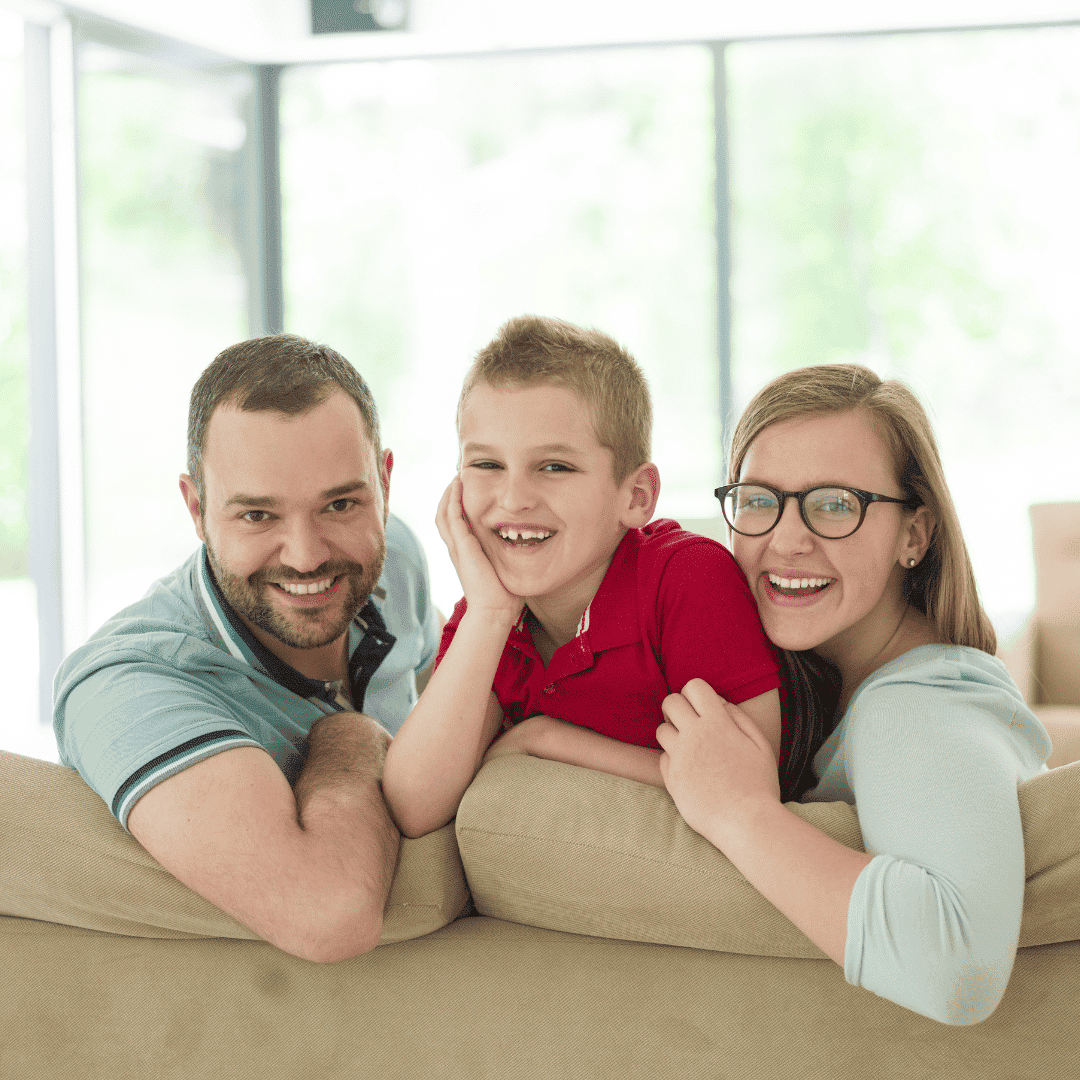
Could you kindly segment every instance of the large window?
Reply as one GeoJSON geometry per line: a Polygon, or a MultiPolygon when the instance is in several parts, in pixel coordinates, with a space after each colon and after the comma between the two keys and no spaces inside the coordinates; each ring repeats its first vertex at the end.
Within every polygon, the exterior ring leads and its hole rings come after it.
{"type": "Polygon", "coordinates": [[[456,466],[455,407],[464,372],[472,357],[507,318],[531,311],[605,329],[629,347],[649,375],[656,407],[655,452],[663,483],[660,513],[705,516],[720,464],[713,229],[711,53],[703,47],[545,54],[527,58],[350,64],[293,69],[283,81],[282,132],[287,329],[330,343],[348,356],[372,383],[396,462],[391,505],[420,533],[431,559],[436,600],[447,609],[461,592],[433,523],[435,507],[456,466]]]}
{"type": "Polygon", "coordinates": [[[250,80],[240,69],[181,70],[89,42],[79,49],[79,106],[82,196],[83,345],[88,629],[93,630],[118,609],[142,595],[151,581],[174,568],[199,543],[177,489],[177,476],[184,470],[187,402],[194,380],[220,349],[246,336],[246,288],[238,247],[241,189],[240,155],[246,136],[243,108],[250,80]]]}
{"type": "Polygon", "coordinates": [[[5,148],[0,157],[0,610],[4,615],[0,629],[0,654],[4,659],[6,700],[0,724],[0,747],[35,756],[52,756],[51,730],[42,730],[38,722],[38,653],[36,593],[27,566],[28,466],[27,212],[23,46],[23,22],[9,11],[0,10],[0,144],[5,148]]]}
{"type": "MultiPolygon", "coordinates": [[[[396,462],[391,505],[417,529],[431,558],[436,601],[447,610],[460,590],[431,518],[455,466],[454,408],[465,366],[504,320],[522,312],[547,313],[606,330],[632,349],[649,375],[655,402],[654,452],[664,481],[659,513],[682,518],[713,517],[721,466],[716,227],[714,196],[713,48],[664,45],[498,57],[297,65],[282,72],[280,111],[286,328],[340,348],[372,382],[396,462]]],[[[929,405],[984,597],[998,628],[1008,632],[1034,601],[1026,507],[1034,501],[1080,499],[1075,432],[1080,421],[1080,306],[1075,302],[1075,254],[1080,246],[1080,27],[736,43],[725,47],[730,143],[733,413],[771,376],[800,365],[854,359],[910,382],[929,405]]],[[[258,278],[252,228],[251,68],[76,17],[78,100],[85,508],[85,517],[88,630],[94,628],[188,555],[197,542],[175,485],[184,464],[186,406],[193,380],[218,351],[249,332],[247,281],[258,278]]],[[[0,596],[6,615],[3,646],[11,700],[2,745],[37,753],[37,598],[27,576],[27,315],[22,23],[8,11],[0,14],[0,284],[0,596]]]]}
{"type": "Polygon", "coordinates": [[[1077,439],[1080,416],[1080,306],[1076,298],[1076,253],[1080,245],[1080,28],[735,45],[728,49],[734,204],[734,376],[738,409],[768,377],[805,364],[854,359],[911,383],[929,406],[983,596],[1000,630],[1008,631],[1034,602],[1027,505],[1080,498],[1077,439]]]}

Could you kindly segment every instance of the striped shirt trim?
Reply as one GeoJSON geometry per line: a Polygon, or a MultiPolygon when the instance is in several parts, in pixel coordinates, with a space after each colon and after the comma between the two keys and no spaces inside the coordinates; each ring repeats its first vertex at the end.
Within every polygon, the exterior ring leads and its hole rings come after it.
{"type": "Polygon", "coordinates": [[[113,799],[111,808],[114,815],[126,827],[127,815],[135,802],[153,786],[201,760],[229,748],[246,745],[260,747],[259,743],[244,731],[232,729],[208,733],[188,741],[158,756],[135,771],[118,789],[113,799]]]}
{"type": "Polygon", "coordinates": [[[235,640],[231,629],[223,618],[219,610],[216,597],[208,585],[206,578],[205,556],[201,559],[197,576],[202,597],[207,611],[214,623],[221,638],[231,654],[237,659],[250,666],[249,660],[235,640]]]}

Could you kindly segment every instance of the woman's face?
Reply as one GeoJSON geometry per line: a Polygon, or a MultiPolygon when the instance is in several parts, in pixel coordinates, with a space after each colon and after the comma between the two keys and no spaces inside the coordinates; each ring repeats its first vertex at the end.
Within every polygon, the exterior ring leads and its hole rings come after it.
{"type": "MultiPolygon", "coordinates": [[[[733,552],[757,599],[761,620],[770,639],[781,648],[795,650],[813,649],[843,668],[876,654],[894,634],[906,607],[901,590],[908,558],[921,559],[929,537],[924,534],[925,510],[910,512],[895,504],[871,503],[860,528],[846,539],[823,539],[812,532],[802,520],[796,499],[787,499],[781,519],[773,530],[760,538],[731,534],[733,552]]],[[[903,497],[886,444],[871,421],[859,411],[850,410],[782,421],[763,430],[751,443],[742,466],[740,481],[761,483],[785,491],[802,491],[819,486],[847,486],[895,497],[903,497]]]]}

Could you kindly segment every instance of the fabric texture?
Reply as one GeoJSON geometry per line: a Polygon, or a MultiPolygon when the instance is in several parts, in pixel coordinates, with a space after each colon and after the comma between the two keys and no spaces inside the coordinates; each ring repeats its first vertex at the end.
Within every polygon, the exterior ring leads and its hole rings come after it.
{"type": "Polygon", "coordinates": [[[865,850],[874,857],[857,878],[848,910],[845,969],[848,980],[934,1018],[969,1024],[990,1013],[1008,981],[1021,923],[1024,886],[1024,848],[1017,785],[1041,772],[1051,748],[1049,738],[999,660],[976,649],[947,645],[928,645],[913,649],[875,671],[856,689],[839,724],[815,756],[814,769],[820,780],[806,800],[857,802],[865,850]]]}
{"type": "MultiPolygon", "coordinates": [[[[54,723],[61,761],[76,768],[125,826],[130,808],[149,788],[203,759],[233,747],[248,745],[264,748],[291,779],[299,771],[304,740],[316,719],[341,708],[334,686],[306,678],[266,650],[222,599],[201,548],[178,571],[154,584],[143,599],[120,612],[66,659],[57,675],[54,723]]],[[[437,647],[437,619],[429,597],[426,564],[417,542],[404,524],[391,515],[387,524],[387,553],[380,588],[385,598],[370,601],[350,627],[350,667],[354,704],[396,733],[416,698],[415,673],[431,663],[437,647]]]]}
{"type": "MultiPolygon", "coordinates": [[[[668,693],[680,691],[691,678],[703,678],[728,700],[739,703],[781,686],[776,657],[764,634],[746,581],[730,553],[714,540],[680,529],[676,522],[663,518],[641,529],[630,529],[622,540],[573,640],[557,650],[546,668],[533,642],[524,614],[509,635],[492,687],[510,724],[541,714],[576,724],[628,743],[659,749],[654,733],[663,720],[660,705],[668,693]]],[[[444,654],[468,605],[462,598],[443,630],[440,657],[444,654]]]]}
{"type": "Polygon", "coordinates": [[[381,947],[362,957],[329,965],[311,964],[254,941],[146,941],[22,920],[0,919],[0,1075],[12,1078],[102,1080],[294,1080],[627,1080],[1064,1080],[1075,1075],[1080,1039],[1075,1013],[1080,994],[1080,942],[1021,951],[1004,1001],[986,1022],[967,1028],[942,1026],[848,984],[832,961],[760,958],[584,937],[482,918],[465,918],[421,939],[381,947]]]}
{"type": "MultiPolygon", "coordinates": [[[[256,939],[255,934],[170,875],[125,831],[73,769],[0,751],[0,914],[137,937],[160,938],[210,937],[256,939]]],[[[456,918],[464,910],[468,896],[451,824],[417,840],[403,839],[384,918],[382,942],[398,941],[427,934],[456,918]]]]}
{"type": "MultiPolygon", "coordinates": [[[[719,851],[686,825],[667,792],[626,779],[524,755],[506,755],[484,765],[462,799],[456,821],[458,843],[476,908],[484,915],[574,933],[763,956],[805,958],[824,955],[752,886],[719,851]]],[[[1029,946],[1080,939],[1080,762],[1034,776],[1018,788],[1024,831],[1026,892],[1019,945],[1029,946]]],[[[786,804],[791,811],[850,848],[863,850],[857,810],[846,802],[786,804]]]]}

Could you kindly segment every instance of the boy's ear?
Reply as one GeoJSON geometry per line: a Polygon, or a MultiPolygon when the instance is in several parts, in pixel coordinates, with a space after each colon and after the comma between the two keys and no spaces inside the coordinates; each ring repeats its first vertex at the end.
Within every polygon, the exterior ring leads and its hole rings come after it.
{"type": "Polygon", "coordinates": [[[624,512],[620,523],[626,528],[640,528],[647,524],[653,517],[660,491],[660,479],[658,470],[654,463],[648,462],[638,467],[624,482],[622,486],[627,497],[624,503],[624,512]]]}

